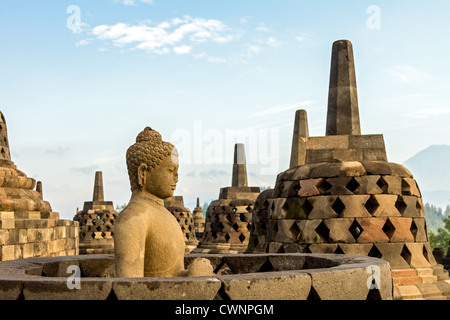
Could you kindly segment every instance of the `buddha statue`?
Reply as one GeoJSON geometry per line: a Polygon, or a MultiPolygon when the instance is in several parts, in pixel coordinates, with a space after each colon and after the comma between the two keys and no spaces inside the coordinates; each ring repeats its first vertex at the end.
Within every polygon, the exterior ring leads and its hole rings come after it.
{"type": "Polygon", "coordinates": [[[194,259],[186,271],[184,266],[185,240],[181,229],[176,219],[164,206],[164,199],[172,197],[178,181],[178,151],[172,144],[162,141],[161,134],[147,126],[136,138],[136,143],[129,147],[126,154],[126,159],[132,194],[129,203],[118,216],[115,226],[114,242],[117,277],[167,277],[206,276],[213,275],[213,270],[209,260],[201,258],[194,259]]]}

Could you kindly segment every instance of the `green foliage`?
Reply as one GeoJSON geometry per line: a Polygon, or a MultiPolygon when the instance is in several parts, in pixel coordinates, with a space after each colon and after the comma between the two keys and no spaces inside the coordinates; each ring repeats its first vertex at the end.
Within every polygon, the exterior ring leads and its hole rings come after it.
{"type": "Polygon", "coordinates": [[[116,205],[116,206],[115,210],[119,213],[128,205],[126,203],[122,205],[116,205]]]}
{"type": "Polygon", "coordinates": [[[439,228],[443,228],[445,226],[444,225],[443,221],[446,216],[449,216],[450,212],[450,206],[447,206],[447,207],[444,214],[442,210],[442,209],[431,204],[427,203],[424,206],[426,218],[428,231],[433,233],[435,234],[438,232],[439,228]]]}

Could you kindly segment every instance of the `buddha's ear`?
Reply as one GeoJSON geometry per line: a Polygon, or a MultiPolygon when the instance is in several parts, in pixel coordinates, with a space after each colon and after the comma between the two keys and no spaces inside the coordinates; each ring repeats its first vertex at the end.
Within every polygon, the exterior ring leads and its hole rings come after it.
{"type": "Polygon", "coordinates": [[[141,163],[138,168],[138,172],[137,178],[138,178],[137,180],[139,188],[141,188],[145,186],[146,184],[146,176],[147,166],[145,163],[141,163]]]}

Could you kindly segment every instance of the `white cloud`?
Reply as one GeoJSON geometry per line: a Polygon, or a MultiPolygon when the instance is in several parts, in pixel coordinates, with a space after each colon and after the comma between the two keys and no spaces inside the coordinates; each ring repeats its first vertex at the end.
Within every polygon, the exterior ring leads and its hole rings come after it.
{"type": "Polygon", "coordinates": [[[186,16],[182,18],[175,18],[168,21],[164,21],[154,26],[149,21],[145,21],[138,25],[131,25],[124,23],[117,23],[113,25],[101,25],[97,26],[92,29],[92,34],[99,39],[112,42],[114,46],[123,47],[129,45],[134,45],[134,48],[139,49],[146,50],[153,53],[162,54],[168,53],[172,50],[178,54],[182,54],[189,53],[195,45],[211,41],[220,44],[229,42],[235,39],[232,35],[224,33],[229,30],[228,26],[219,20],[198,18],[186,16]]]}
{"type": "Polygon", "coordinates": [[[185,54],[189,53],[192,49],[192,47],[185,45],[182,46],[174,47],[173,50],[175,53],[181,55],[181,54],[185,54]]]}
{"type": "Polygon", "coordinates": [[[134,6],[138,4],[140,2],[148,4],[153,4],[153,0],[114,0],[114,2],[119,2],[127,6],[134,6]]]}
{"type": "Polygon", "coordinates": [[[402,82],[410,84],[423,82],[425,79],[425,81],[430,79],[430,76],[413,67],[408,65],[403,65],[405,66],[398,66],[388,69],[384,70],[386,71],[395,77],[402,82]]]}
{"type": "Polygon", "coordinates": [[[275,47],[275,48],[280,46],[281,44],[281,42],[272,37],[268,37],[270,38],[267,38],[266,43],[268,46],[275,47]]]}
{"type": "Polygon", "coordinates": [[[85,46],[89,44],[91,42],[87,39],[83,39],[79,41],[75,44],[77,47],[81,46],[85,46]]]}
{"type": "Polygon", "coordinates": [[[412,113],[404,115],[407,117],[424,119],[422,118],[428,118],[432,116],[437,116],[446,114],[450,114],[450,108],[423,108],[425,109],[418,110],[412,113]]]}
{"type": "Polygon", "coordinates": [[[294,109],[305,108],[303,107],[309,106],[315,103],[315,101],[303,101],[305,102],[301,102],[287,105],[280,105],[274,106],[253,114],[253,116],[264,116],[277,114],[294,109]]]}

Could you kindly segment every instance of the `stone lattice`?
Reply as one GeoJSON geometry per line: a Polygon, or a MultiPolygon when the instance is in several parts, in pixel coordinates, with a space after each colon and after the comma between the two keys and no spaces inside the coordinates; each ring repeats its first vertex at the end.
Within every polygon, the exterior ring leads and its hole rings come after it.
{"type": "Polygon", "coordinates": [[[184,201],[182,196],[175,196],[166,199],[164,201],[166,209],[174,215],[178,222],[184,235],[186,247],[187,254],[197,247],[198,241],[195,233],[194,218],[190,210],[184,205],[184,201]]]}
{"type": "Polygon", "coordinates": [[[250,237],[250,231],[252,223],[252,212],[254,203],[260,192],[260,187],[247,187],[247,174],[246,170],[244,146],[236,143],[233,169],[232,186],[230,187],[221,188],[220,192],[219,199],[211,202],[206,213],[206,221],[205,232],[197,248],[193,253],[237,253],[245,251],[248,245],[250,237]]]}
{"type": "Polygon", "coordinates": [[[326,137],[309,137],[306,111],[300,109],[296,114],[291,159],[291,168],[279,174],[272,195],[269,191],[259,199],[253,218],[259,225],[255,225],[248,250],[254,252],[264,250],[269,253],[286,253],[299,252],[347,254],[377,257],[389,262],[393,271],[394,295],[395,299],[411,299],[415,298],[438,299],[450,298],[450,281],[442,266],[436,263],[429,243],[424,208],[419,188],[412,174],[404,166],[387,161],[383,135],[361,135],[360,130],[352,47],[350,41],[334,42],[330,78],[330,88],[326,137]]]}
{"type": "Polygon", "coordinates": [[[74,218],[74,221],[78,221],[80,229],[79,234],[80,247],[79,250],[80,254],[99,254],[114,253],[114,224],[118,214],[114,209],[113,201],[104,201],[103,184],[101,171],[95,173],[93,200],[85,202],[82,211],[78,211],[74,218]]]}
{"type": "Polygon", "coordinates": [[[18,170],[15,164],[11,161],[6,122],[2,113],[0,111],[0,261],[26,258],[71,255],[78,254],[78,223],[72,221],[59,219],[59,213],[53,212],[49,202],[43,200],[42,183],[38,183],[32,178],[26,176],[22,171],[18,170]]]}

